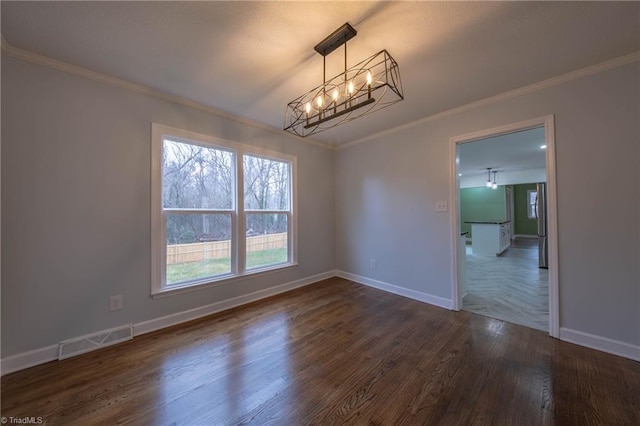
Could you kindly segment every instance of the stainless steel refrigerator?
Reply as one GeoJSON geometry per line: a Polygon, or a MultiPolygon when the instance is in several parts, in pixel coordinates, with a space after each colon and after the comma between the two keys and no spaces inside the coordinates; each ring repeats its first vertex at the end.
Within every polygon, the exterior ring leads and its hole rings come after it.
{"type": "Polygon", "coordinates": [[[548,268],[547,220],[546,186],[546,183],[537,183],[537,191],[535,209],[535,214],[537,221],[537,226],[539,253],[538,255],[540,268],[548,268]]]}

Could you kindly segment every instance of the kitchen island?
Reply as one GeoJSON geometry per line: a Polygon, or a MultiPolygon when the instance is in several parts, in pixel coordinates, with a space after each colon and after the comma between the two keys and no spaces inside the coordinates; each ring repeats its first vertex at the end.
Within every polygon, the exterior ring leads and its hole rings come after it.
{"type": "Polygon", "coordinates": [[[510,246],[511,236],[511,221],[466,221],[465,223],[471,224],[471,228],[472,250],[473,254],[482,255],[492,255],[499,256],[510,246]]]}

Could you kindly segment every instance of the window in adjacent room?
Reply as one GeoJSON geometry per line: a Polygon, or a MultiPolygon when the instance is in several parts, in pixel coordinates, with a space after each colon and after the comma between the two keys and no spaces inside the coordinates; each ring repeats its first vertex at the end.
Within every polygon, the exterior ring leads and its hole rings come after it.
{"type": "Polygon", "coordinates": [[[293,191],[295,159],[285,155],[154,124],[152,134],[152,255],[152,294],[190,287],[212,284],[257,272],[295,265],[294,239],[295,225],[293,191]]]}
{"type": "Polygon", "coordinates": [[[527,193],[528,207],[527,212],[528,210],[527,217],[530,219],[537,219],[537,211],[536,213],[537,205],[537,190],[528,190],[527,193]]]}

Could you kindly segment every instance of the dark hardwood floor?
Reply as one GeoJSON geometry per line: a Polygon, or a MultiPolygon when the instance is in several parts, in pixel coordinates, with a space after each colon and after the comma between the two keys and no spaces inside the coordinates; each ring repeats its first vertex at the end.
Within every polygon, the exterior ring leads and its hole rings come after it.
{"type": "Polygon", "coordinates": [[[2,416],[41,416],[46,425],[134,424],[139,425],[322,424],[431,425],[640,425],[640,363],[555,340],[536,330],[465,312],[453,312],[335,278],[192,322],[142,336],[122,344],[66,360],[35,367],[2,377],[2,416]]]}

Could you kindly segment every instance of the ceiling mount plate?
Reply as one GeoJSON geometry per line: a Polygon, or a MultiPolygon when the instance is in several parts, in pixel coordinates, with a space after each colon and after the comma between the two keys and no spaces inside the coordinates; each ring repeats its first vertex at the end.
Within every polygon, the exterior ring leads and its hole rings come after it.
{"type": "Polygon", "coordinates": [[[357,32],[349,23],[345,23],[322,41],[315,46],[313,49],[323,56],[325,56],[329,54],[355,36],[357,32]]]}

